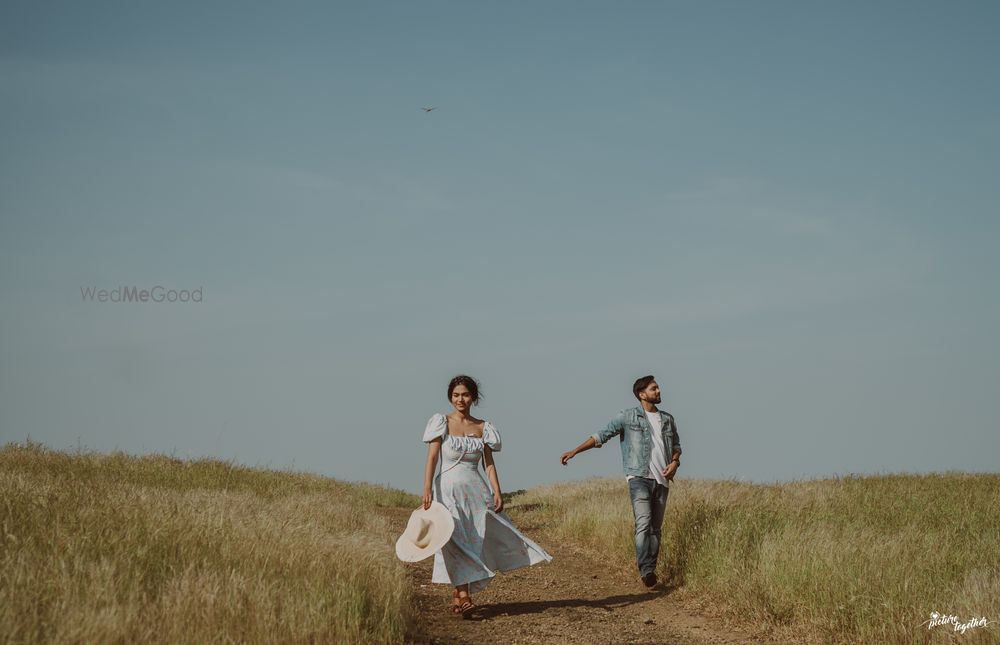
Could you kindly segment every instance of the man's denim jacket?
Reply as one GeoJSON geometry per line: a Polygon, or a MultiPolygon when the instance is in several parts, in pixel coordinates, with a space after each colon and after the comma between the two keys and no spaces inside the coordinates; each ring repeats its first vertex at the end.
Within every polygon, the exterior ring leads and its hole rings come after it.
{"type": "MultiPolygon", "coordinates": [[[[600,447],[615,435],[620,436],[623,467],[626,476],[642,476],[647,474],[650,462],[652,446],[651,433],[652,429],[643,409],[639,406],[622,411],[610,421],[605,429],[592,435],[596,443],[596,447],[600,447]]],[[[662,423],[662,433],[668,464],[674,453],[681,453],[679,437],[673,416],[661,410],[659,412],[662,423]]]]}

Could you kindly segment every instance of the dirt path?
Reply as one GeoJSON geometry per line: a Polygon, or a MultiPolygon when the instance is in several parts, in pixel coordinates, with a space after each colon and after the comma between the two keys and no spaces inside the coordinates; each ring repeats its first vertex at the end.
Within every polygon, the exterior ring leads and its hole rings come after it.
{"type": "MultiPolygon", "coordinates": [[[[480,608],[465,620],[450,613],[450,587],[430,583],[433,559],[410,565],[423,631],[413,636],[410,643],[433,644],[502,643],[506,645],[564,643],[595,645],[622,644],[688,644],[695,645],[780,643],[760,633],[754,634],[726,623],[710,608],[679,600],[669,584],[660,584],[651,591],[645,589],[635,574],[614,569],[550,538],[543,527],[524,525],[523,529],[553,556],[553,562],[498,575],[487,589],[473,598],[480,608]]],[[[402,531],[409,513],[401,511],[392,515],[394,524],[402,531]]],[[[518,520],[515,506],[508,511],[516,524],[518,520]]]]}

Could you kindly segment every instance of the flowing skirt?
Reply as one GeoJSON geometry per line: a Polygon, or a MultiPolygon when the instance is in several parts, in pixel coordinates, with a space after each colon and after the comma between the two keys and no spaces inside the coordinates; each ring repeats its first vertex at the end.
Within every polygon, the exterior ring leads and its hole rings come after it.
{"type": "Polygon", "coordinates": [[[508,571],[552,560],[547,552],[517,529],[505,512],[495,513],[492,509],[493,495],[476,465],[464,463],[441,474],[436,481],[435,497],[451,511],[456,526],[448,543],[435,554],[432,582],[458,586],[468,583],[472,594],[484,589],[498,571],[508,571]]]}

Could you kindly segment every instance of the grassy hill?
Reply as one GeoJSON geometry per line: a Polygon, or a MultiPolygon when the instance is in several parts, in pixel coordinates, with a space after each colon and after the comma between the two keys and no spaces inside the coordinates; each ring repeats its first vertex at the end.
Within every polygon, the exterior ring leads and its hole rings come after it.
{"type": "MultiPolygon", "coordinates": [[[[347,483],[313,475],[245,468],[214,460],[182,461],[161,456],[65,454],[31,444],[10,444],[0,449],[0,632],[8,642],[156,642],[179,643],[282,642],[401,643],[416,621],[407,569],[394,558],[393,543],[401,528],[398,519],[419,502],[414,496],[381,487],[347,483]]],[[[967,618],[985,616],[993,623],[961,637],[962,643],[1000,642],[1000,475],[945,474],[920,476],[899,475],[804,481],[768,486],[722,481],[677,481],[669,496],[660,573],[681,587],[669,598],[698,597],[726,608],[737,621],[769,625],[792,642],[859,643],[954,642],[948,627],[921,628],[932,611],[967,618]]],[[[542,528],[546,540],[560,540],[589,551],[624,571],[634,571],[631,512],[625,482],[615,478],[541,487],[510,496],[508,507],[515,521],[542,528]]]]}
{"type": "MultiPolygon", "coordinates": [[[[660,575],[682,585],[678,596],[712,600],[740,621],[769,624],[793,642],[858,643],[952,642],[959,635],[945,626],[921,626],[933,612],[958,616],[961,621],[984,616],[991,622],[987,628],[961,634],[962,642],[1000,643],[1000,475],[945,474],[866,476],[760,485],[727,481],[679,480],[669,493],[659,568],[660,575]]],[[[534,523],[547,525],[557,538],[579,544],[628,570],[635,570],[632,515],[626,486],[622,480],[596,479],[533,489],[517,499],[534,523]]]]}
{"type": "Polygon", "coordinates": [[[415,497],[376,486],[348,484],[318,476],[244,468],[213,460],[185,462],[160,456],[69,455],[30,445],[7,445],[0,453],[0,634],[14,642],[78,643],[147,642],[184,643],[262,642],[400,643],[411,617],[409,584],[393,550],[394,529],[372,507],[418,505],[415,497]]]}

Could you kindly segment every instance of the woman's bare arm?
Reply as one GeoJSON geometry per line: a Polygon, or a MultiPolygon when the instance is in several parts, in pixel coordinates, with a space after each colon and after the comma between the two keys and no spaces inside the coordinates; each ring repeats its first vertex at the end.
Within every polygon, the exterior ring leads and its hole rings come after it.
{"type": "Polygon", "coordinates": [[[432,440],[428,445],[428,450],[424,476],[424,484],[422,498],[423,507],[425,510],[429,508],[433,497],[432,491],[433,479],[442,445],[442,440],[439,438],[432,440]]]}
{"type": "Polygon", "coordinates": [[[487,446],[484,449],[484,464],[487,475],[494,494],[494,511],[498,513],[503,510],[503,501],[492,449],[487,446]]]}

